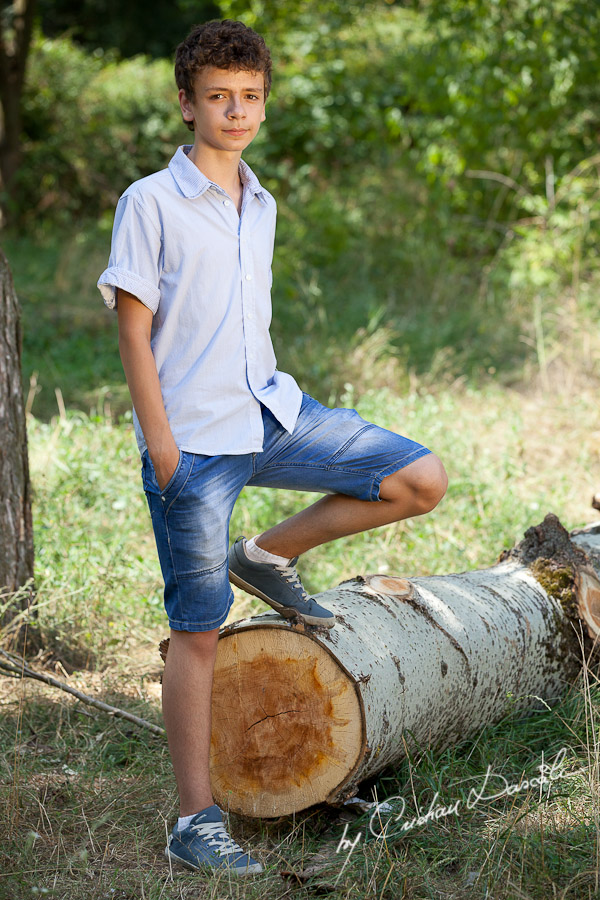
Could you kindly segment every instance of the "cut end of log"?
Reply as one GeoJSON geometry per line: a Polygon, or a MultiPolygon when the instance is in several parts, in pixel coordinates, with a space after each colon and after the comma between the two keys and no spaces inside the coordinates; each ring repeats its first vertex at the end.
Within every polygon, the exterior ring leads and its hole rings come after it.
{"type": "Polygon", "coordinates": [[[597,509],[595,510],[600,510],[600,492],[598,492],[593,496],[591,504],[592,508],[597,509]]]}
{"type": "Polygon", "coordinates": [[[578,614],[585,624],[590,638],[596,638],[600,633],[600,581],[595,571],[589,565],[578,568],[575,581],[576,585],[578,614]]]}
{"type": "Polygon", "coordinates": [[[364,745],[362,709],[354,681],[322,645],[301,632],[285,629],[285,640],[281,640],[281,629],[254,627],[222,636],[219,641],[213,686],[210,772],[213,795],[220,807],[244,815],[270,818],[288,814],[322,802],[350,775],[362,754],[364,745]]]}
{"type": "Polygon", "coordinates": [[[410,582],[406,579],[400,577],[375,574],[377,575],[367,575],[364,579],[365,586],[363,589],[368,593],[395,597],[399,599],[408,599],[413,596],[414,590],[410,582]]]}

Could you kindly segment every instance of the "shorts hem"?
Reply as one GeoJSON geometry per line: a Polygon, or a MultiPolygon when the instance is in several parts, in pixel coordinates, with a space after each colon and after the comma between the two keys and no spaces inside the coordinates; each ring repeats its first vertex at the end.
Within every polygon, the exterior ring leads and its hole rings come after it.
{"type": "Polygon", "coordinates": [[[168,616],[169,622],[169,626],[172,630],[177,631],[201,632],[214,630],[222,625],[227,618],[231,609],[234,599],[233,592],[230,592],[230,596],[228,602],[226,610],[217,618],[208,622],[190,622],[174,619],[168,616]]]}
{"type": "Polygon", "coordinates": [[[176,622],[169,621],[169,628],[174,631],[178,631],[195,633],[206,632],[218,629],[223,623],[227,617],[224,619],[214,624],[186,623],[176,622]]]}

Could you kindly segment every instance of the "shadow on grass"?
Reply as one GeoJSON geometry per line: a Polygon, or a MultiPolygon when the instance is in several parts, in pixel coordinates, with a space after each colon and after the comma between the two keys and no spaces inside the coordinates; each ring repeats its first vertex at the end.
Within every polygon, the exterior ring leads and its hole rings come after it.
{"type": "MultiPolygon", "coordinates": [[[[166,835],[176,814],[175,787],[165,740],[59,697],[50,699],[36,692],[19,708],[17,699],[8,700],[0,723],[1,823],[5,838],[0,849],[0,897],[22,900],[36,894],[84,900],[114,897],[246,898],[304,896],[308,893],[326,893],[333,898],[485,898],[593,897],[597,888],[593,864],[598,838],[585,774],[561,778],[543,799],[535,789],[477,804],[461,815],[449,815],[385,841],[370,834],[367,814],[357,817],[345,810],[317,807],[271,822],[230,817],[233,836],[263,861],[266,873],[254,879],[232,881],[226,876],[196,876],[169,868],[163,856],[166,835]],[[338,849],[343,835],[357,843],[352,853],[338,849]]],[[[439,803],[452,802],[482,784],[488,766],[509,785],[536,773],[543,752],[547,761],[566,743],[570,746],[564,773],[587,766],[586,727],[589,713],[580,691],[574,691],[553,709],[528,718],[508,713],[504,720],[468,741],[439,752],[423,746],[372,784],[379,798],[401,795],[424,812],[439,791],[439,803]]],[[[156,717],[156,706],[111,690],[104,699],[150,718],[156,717]]],[[[594,717],[598,712],[598,696],[592,696],[594,717]]]]}

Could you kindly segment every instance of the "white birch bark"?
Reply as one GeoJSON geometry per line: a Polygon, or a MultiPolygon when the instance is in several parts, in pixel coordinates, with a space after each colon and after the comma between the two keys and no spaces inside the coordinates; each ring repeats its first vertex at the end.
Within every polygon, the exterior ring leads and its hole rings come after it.
{"type": "MultiPolygon", "coordinates": [[[[518,550],[491,568],[459,574],[405,579],[377,575],[353,580],[318,595],[318,602],[337,613],[337,625],[331,630],[293,624],[272,612],[240,621],[222,629],[216,663],[212,713],[211,780],[216,803],[244,815],[268,817],[291,813],[320,802],[335,803],[355,794],[358,783],[401,759],[414,745],[444,748],[501,719],[508,709],[533,712],[557,701],[573,681],[581,665],[583,624],[574,605],[578,595],[600,596],[600,583],[591,564],[600,565],[600,535],[576,536],[576,544],[597,556],[588,561],[572,544],[554,516],[542,525],[529,530],[542,551],[553,546],[556,558],[522,562],[518,550]],[[578,577],[576,593],[564,584],[578,577]]],[[[591,602],[591,628],[599,630],[600,610],[591,602]]]]}

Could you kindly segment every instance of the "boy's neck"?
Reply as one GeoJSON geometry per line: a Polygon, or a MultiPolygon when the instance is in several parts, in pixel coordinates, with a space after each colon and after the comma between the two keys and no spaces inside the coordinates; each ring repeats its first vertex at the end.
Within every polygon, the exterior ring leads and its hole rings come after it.
{"type": "Polygon", "coordinates": [[[242,185],[239,173],[239,164],[242,153],[215,151],[211,148],[194,144],[189,152],[188,157],[201,171],[207,178],[225,190],[235,202],[241,195],[242,185]]]}

